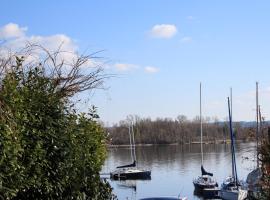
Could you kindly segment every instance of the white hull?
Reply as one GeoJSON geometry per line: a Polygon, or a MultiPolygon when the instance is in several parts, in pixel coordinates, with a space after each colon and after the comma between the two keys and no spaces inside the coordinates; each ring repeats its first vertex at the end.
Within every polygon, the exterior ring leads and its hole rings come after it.
{"type": "Polygon", "coordinates": [[[245,200],[243,199],[247,198],[247,192],[248,191],[244,190],[238,189],[240,190],[231,190],[233,191],[225,190],[221,190],[220,193],[220,197],[224,200],[245,200]]]}

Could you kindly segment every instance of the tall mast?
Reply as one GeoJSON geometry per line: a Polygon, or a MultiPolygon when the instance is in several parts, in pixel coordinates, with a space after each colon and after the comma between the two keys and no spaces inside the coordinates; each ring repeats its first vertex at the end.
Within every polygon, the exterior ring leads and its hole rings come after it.
{"type": "Polygon", "coordinates": [[[201,100],[202,92],[202,85],[200,82],[200,126],[201,140],[201,164],[203,167],[203,137],[202,122],[202,98],[201,100]]]}
{"type": "MultiPolygon", "coordinates": [[[[232,131],[232,138],[233,136],[233,132],[232,117],[232,86],[230,89],[230,99],[228,101],[230,102],[228,106],[229,106],[229,117],[231,129],[230,131],[232,131]]],[[[232,152],[232,175],[235,179],[235,171],[233,163],[234,163],[234,157],[232,152]]],[[[233,141],[232,143],[233,138],[231,141],[231,151],[233,151],[233,141]]]]}
{"type": "Polygon", "coordinates": [[[237,185],[238,180],[236,168],[235,150],[234,145],[234,138],[232,124],[231,108],[231,104],[229,96],[228,98],[228,103],[229,117],[230,133],[231,139],[231,143],[232,159],[232,175],[234,179],[235,185],[237,185]]]}
{"type": "MultiPolygon", "coordinates": [[[[263,134],[262,133],[262,118],[261,111],[261,107],[262,106],[258,105],[258,109],[259,119],[259,135],[263,134]]],[[[258,138],[258,144],[259,142],[259,136],[258,138]]]]}
{"type": "Polygon", "coordinates": [[[258,82],[256,82],[256,142],[257,158],[257,168],[259,168],[259,164],[258,153],[258,143],[259,127],[259,107],[258,92],[258,82]]]}
{"type": "Polygon", "coordinates": [[[230,89],[230,99],[231,105],[230,103],[231,109],[231,121],[232,119],[232,113],[233,109],[232,104],[233,99],[232,98],[232,86],[230,89]]]}
{"type": "Polygon", "coordinates": [[[135,162],[136,160],[136,151],[135,147],[136,149],[135,142],[135,138],[134,133],[133,122],[131,122],[131,126],[133,141],[133,154],[134,158],[133,156],[134,160],[135,162]]]}
{"type": "Polygon", "coordinates": [[[133,152],[132,140],[131,131],[131,124],[129,124],[128,129],[130,141],[130,149],[131,157],[132,161],[134,161],[133,152]]]}

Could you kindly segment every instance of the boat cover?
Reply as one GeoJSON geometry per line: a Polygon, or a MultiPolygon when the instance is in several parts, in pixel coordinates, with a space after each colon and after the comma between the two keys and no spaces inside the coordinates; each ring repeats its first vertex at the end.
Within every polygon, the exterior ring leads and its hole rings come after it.
{"type": "Polygon", "coordinates": [[[210,173],[205,170],[203,166],[201,166],[201,169],[202,175],[206,175],[213,176],[213,173],[210,173]]]}
{"type": "Polygon", "coordinates": [[[136,167],[136,161],[132,162],[134,163],[127,165],[119,166],[116,168],[125,168],[132,167],[136,167]]]}
{"type": "Polygon", "coordinates": [[[246,181],[248,184],[249,188],[251,191],[255,191],[259,189],[260,185],[259,184],[262,177],[262,172],[260,168],[258,168],[254,170],[248,174],[246,181]]]}

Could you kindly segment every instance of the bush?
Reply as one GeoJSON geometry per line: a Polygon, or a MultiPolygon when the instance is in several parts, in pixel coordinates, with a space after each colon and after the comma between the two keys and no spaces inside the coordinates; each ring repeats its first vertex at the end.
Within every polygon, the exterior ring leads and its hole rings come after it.
{"type": "MultiPolygon", "coordinates": [[[[86,89],[82,83],[73,80],[79,80],[76,74],[67,73],[65,80],[61,73],[55,78],[56,73],[48,75],[46,65],[38,64],[26,67],[23,57],[16,57],[16,62],[12,65],[8,64],[2,65],[2,75],[0,93],[0,178],[1,185],[0,192],[4,199],[110,199],[114,198],[110,185],[100,179],[99,172],[106,156],[105,139],[105,135],[103,130],[96,120],[97,116],[94,106],[88,114],[77,114],[72,108],[69,98],[75,94],[86,89]]],[[[52,68],[57,69],[56,64],[52,68]]],[[[97,73],[95,79],[99,74],[97,73]]]]}

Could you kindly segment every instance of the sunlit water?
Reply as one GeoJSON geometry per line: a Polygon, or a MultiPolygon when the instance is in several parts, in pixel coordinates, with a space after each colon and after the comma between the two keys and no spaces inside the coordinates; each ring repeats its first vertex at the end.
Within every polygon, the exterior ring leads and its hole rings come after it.
{"type": "MultiPolygon", "coordinates": [[[[109,181],[114,189],[114,192],[120,200],[130,199],[139,199],[144,197],[163,196],[185,196],[189,199],[201,199],[194,195],[194,187],[192,182],[194,178],[201,174],[200,168],[201,162],[200,145],[163,145],[161,146],[151,146],[137,147],[136,151],[137,157],[138,167],[151,170],[151,181],[109,181]]],[[[214,173],[214,176],[220,185],[227,176],[231,174],[231,161],[230,144],[216,144],[218,145],[211,144],[207,145],[204,145],[204,166],[207,171],[214,173]]],[[[241,143],[236,145],[236,155],[238,174],[238,178],[245,180],[250,171],[255,168],[255,143],[241,143]]],[[[131,163],[131,156],[128,148],[113,148],[109,150],[108,157],[103,168],[102,173],[107,173],[113,171],[116,166],[131,163]]]]}

